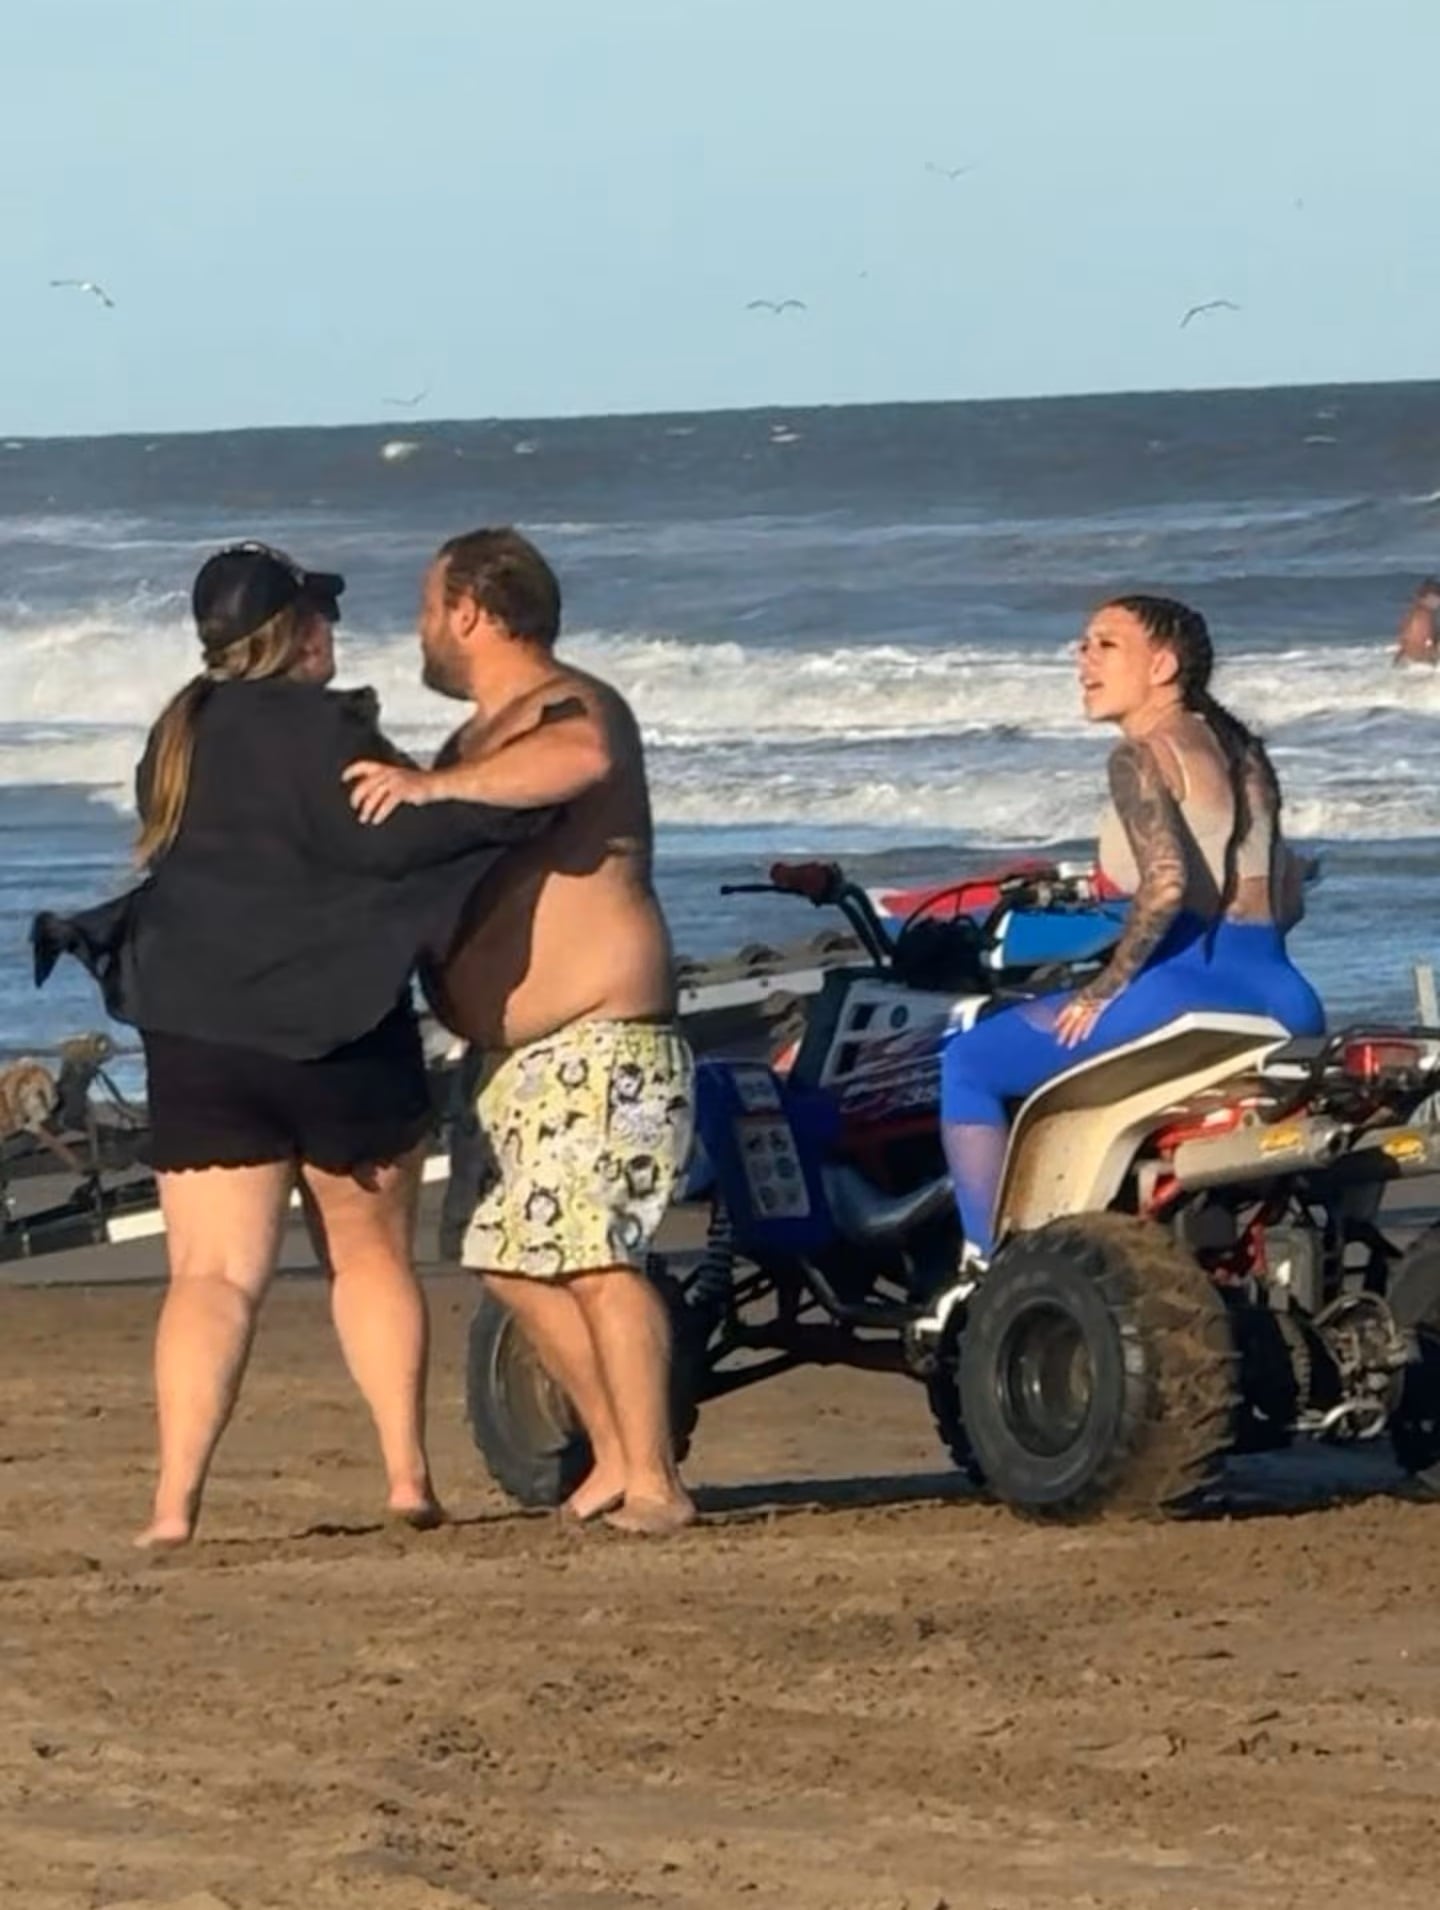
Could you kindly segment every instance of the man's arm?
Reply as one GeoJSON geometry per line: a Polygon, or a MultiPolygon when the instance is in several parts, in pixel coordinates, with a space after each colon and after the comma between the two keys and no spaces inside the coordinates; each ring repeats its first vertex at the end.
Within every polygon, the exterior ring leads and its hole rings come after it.
{"type": "Polygon", "coordinates": [[[379,824],[403,804],[421,805],[443,801],[487,804],[515,811],[563,804],[599,785],[612,770],[613,754],[603,718],[582,695],[569,691],[543,707],[534,726],[488,753],[425,772],[373,761],[356,761],[344,771],[354,809],[363,822],[379,824]]]}
{"type": "Polygon", "coordinates": [[[409,813],[397,817],[383,830],[366,829],[348,801],[342,780],[359,757],[400,776],[420,774],[372,724],[343,709],[304,778],[302,793],[304,823],[312,852],[329,865],[381,877],[399,877],[419,868],[453,862],[481,848],[499,848],[530,839],[553,820],[538,803],[521,810],[516,805],[488,802],[466,807],[452,802],[427,814],[409,813]]]}

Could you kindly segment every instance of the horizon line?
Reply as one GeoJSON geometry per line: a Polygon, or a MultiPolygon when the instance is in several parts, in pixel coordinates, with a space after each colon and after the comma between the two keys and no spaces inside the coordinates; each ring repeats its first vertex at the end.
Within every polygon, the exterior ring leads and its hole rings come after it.
{"type": "Polygon", "coordinates": [[[644,407],[603,411],[569,411],[412,417],[404,421],[394,418],[367,418],[335,423],[274,423],[196,426],[167,430],[137,428],[97,432],[27,433],[0,429],[0,444],[104,443],[131,440],[151,441],[237,435],[385,431],[391,439],[402,439],[412,429],[467,425],[542,425],[754,416],[783,410],[796,417],[828,412],[930,408],[990,408],[1020,404],[1058,405],[1154,398],[1224,399],[1264,392],[1291,393],[1386,389],[1423,389],[1440,384],[1437,378],[1376,378],[1202,386],[1149,386],[1062,392],[1021,392],[983,397],[876,399],[791,403],[780,400],[744,404],[673,408],[644,407]]]}

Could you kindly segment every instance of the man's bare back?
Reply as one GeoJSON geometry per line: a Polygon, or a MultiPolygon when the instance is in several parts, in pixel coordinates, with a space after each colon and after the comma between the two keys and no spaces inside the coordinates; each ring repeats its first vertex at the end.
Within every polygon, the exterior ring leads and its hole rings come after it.
{"type": "Polygon", "coordinates": [[[669,1018],[674,1012],[673,950],[652,884],[653,834],[640,733],[632,711],[614,688],[580,671],[558,666],[553,677],[511,703],[488,723],[475,718],[449,740],[436,765],[491,760],[512,743],[548,723],[588,722],[599,728],[610,762],[602,780],[565,808],[557,825],[509,857],[472,901],[471,920],[430,992],[437,1011],[453,1030],[484,1049],[515,1048],[581,1019],[669,1018]]]}

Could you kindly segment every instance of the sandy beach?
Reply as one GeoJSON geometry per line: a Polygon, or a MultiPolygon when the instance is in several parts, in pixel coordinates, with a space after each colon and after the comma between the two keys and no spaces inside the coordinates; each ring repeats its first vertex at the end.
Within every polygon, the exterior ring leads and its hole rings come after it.
{"type": "Polygon", "coordinates": [[[221,1453],[199,1543],[165,1561],[136,1557],[127,1540],[145,1510],[151,1443],[147,1345],[157,1298],[155,1242],[51,1267],[120,1282],[6,1289],[0,1385],[0,1898],[28,1910],[265,1910],[352,1905],[384,1910],[788,1906],[809,1910],[1044,1910],[1063,1905],[1278,1910],[1346,1880],[1353,1900],[1399,1910],[1433,1904],[1440,1841],[1440,1510],[1403,1501],[1384,1452],[1301,1453],[1235,1467],[1221,1512],[1183,1525],[1038,1529],[964,1496],[943,1470],[919,1389],[886,1375],[804,1371],[707,1408],[690,1464],[705,1519],[667,1546],[561,1531],[550,1515],[518,1512],[488,1483],[463,1424],[461,1361],[472,1296],[461,1277],[433,1272],[435,1458],[455,1523],[437,1535],[400,1534],[380,1523],[367,1424],[338,1361],[319,1280],[282,1279],[268,1306],[241,1410],[221,1453]]]}

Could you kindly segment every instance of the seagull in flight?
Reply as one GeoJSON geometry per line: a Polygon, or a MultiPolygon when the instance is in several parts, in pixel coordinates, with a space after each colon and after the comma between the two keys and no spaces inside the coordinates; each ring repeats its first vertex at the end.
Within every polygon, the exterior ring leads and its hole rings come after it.
{"type": "Polygon", "coordinates": [[[383,402],[388,405],[405,408],[412,408],[419,404],[428,394],[428,386],[420,388],[415,394],[408,396],[387,396],[383,398],[383,402]]]}
{"type": "Polygon", "coordinates": [[[928,160],[924,168],[927,172],[943,178],[952,183],[961,177],[976,170],[973,162],[954,167],[945,167],[928,160]]]}
{"type": "Polygon", "coordinates": [[[1221,298],[1190,306],[1180,321],[1180,328],[1184,329],[1194,318],[1219,310],[1237,312],[1241,309],[1239,305],[1227,299],[1221,298]]]}
{"type": "Polygon", "coordinates": [[[108,309],[114,309],[115,302],[97,282],[88,279],[59,278],[50,280],[51,288],[68,287],[78,289],[95,297],[108,309]]]}
{"type": "Polygon", "coordinates": [[[808,309],[804,301],[796,298],[786,298],[778,301],[764,298],[757,298],[748,302],[746,310],[764,309],[777,316],[790,309],[804,311],[808,309]]]}

